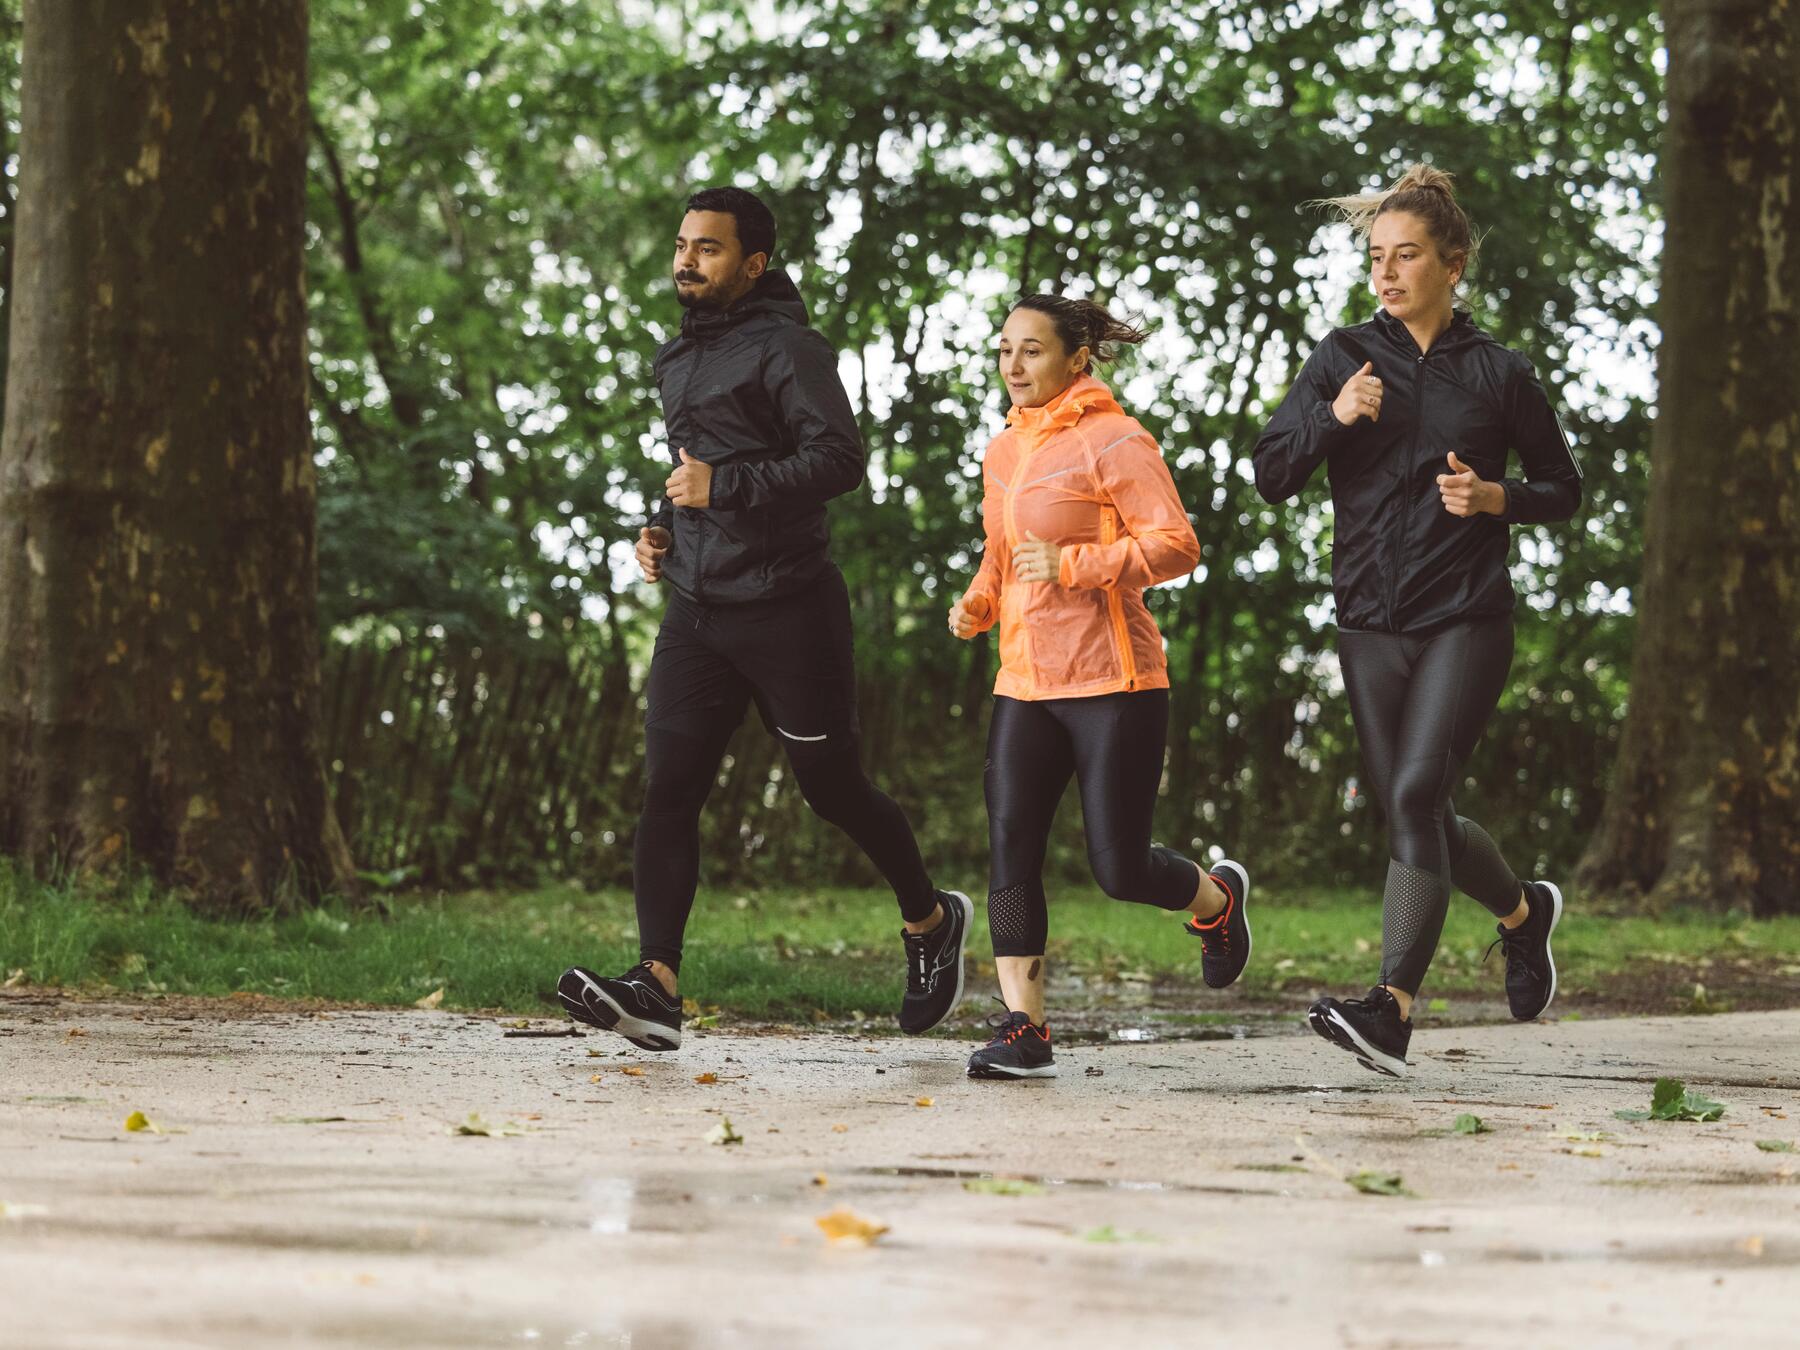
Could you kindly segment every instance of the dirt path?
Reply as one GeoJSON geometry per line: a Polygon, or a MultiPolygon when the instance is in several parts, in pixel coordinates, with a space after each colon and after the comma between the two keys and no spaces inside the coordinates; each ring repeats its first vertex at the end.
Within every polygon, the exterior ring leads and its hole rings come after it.
{"type": "Polygon", "coordinates": [[[999,1336],[1048,1345],[1644,1346],[1789,1344],[1800,1295],[1800,1155],[1759,1151],[1754,1141],[1800,1139],[1800,1011],[1420,1031],[1410,1080],[1392,1084],[1303,1032],[1239,1042],[1105,1044],[1064,1049],[1060,1080],[1010,1085],[967,1081],[962,1042],[698,1033],[677,1056],[655,1059],[607,1038],[508,1037],[512,1024],[441,1013],[251,1011],[0,996],[0,1341],[28,1347],[339,1345],[410,1346],[991,1346],[999,1336]],[[1613,1110],[1646,1105],[1657,1074],[1681,1076],[1729,1105],[1717,1124],[1625,1123],[1613,1110]],[[841,1205],[891,1230],[871,1248],[827,1244],[813,1219],[841,1205]],[[1400,1173],[1417,1199],[1360,1194],[1341,1177],[1363,1169],[1400,1173]],[[526,1130],[515,1137],[451,1136],[470,1113],[526,1130]],[[1036,1178],[1020,1195],[966,1189],[991,1174],[1036,1178]],[[1480,1115],[1494,1133],[1438,1136],[1461,1111],[1480,1115]],[[123,1131],[129,1112],[142,1111],[168,1133],[123,1131]],[[726,1116],[742,1143],[706,1141],[726,1116]]]}

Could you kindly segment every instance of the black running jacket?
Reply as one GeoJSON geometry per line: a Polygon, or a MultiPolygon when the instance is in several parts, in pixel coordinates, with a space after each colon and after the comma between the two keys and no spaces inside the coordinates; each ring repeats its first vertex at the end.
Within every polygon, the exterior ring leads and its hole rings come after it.
{"type": "Polygon", "coordinates": [[[1331,567],[1338,625],[1348,630],[1417,633],[1510,612],[1516,600],[1508,571],[1510,525],[1565,521],[1581,502],[1580,474],[1547,396],[1528,359],[1494,341],[1461,312],[1427,352],[1422,354],[1404,324],[1380,310],[1371,322],[1332,331],[1314,351],[1252,451],[1257,491],[1272,504],[1300,493],[1322,460],[1327,464],[1334,514],[1331,567]],[[1483,479],[1502,483],[1506,497],[1505,514],[1459,517],[1445,510],[1436,481],[1452,451],[1483,479]],[[1331,406],[1345,382],[1367,362],[1384,386],[1379,422],[1338,423],[1331,406]],[[1525,479],[1505,476],[1509,449],[1517,453],[1525,479]]]}
{"type": "Polygon", "coordinates": [[[738,603],[790,594],[814,582],[829,565],[826,501],[863,483],[866,457],[851,408],[838,374],[836,354],[827,340],[810,326],[800,293],[785,272],[767,272],[750,293],[725,310],[690,309],[684,314],[681,334],[658,350],[654,370],[662,401],[670,459],[678,465],[680,448],[713,466],[709,508],[660,506],[649,523],[671,530],[672,544],[663,564],[663,578],[696,602],[738,603]]]}

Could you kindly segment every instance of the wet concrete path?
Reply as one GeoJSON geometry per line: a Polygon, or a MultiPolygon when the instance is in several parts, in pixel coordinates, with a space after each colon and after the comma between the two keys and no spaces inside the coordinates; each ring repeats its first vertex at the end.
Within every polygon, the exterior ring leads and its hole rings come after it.
{"type": "Polygon", "coordinates": [[[609,1037],[520,1035],[561,1029],[439,1012],[327,1012],[95,1002],[5,993],[0,1018],[0,1344],[36,1347],[336,1345],[409,1346],[989,1346],[998,1336],[1054,1345],[1636,1346],[1792,1344],[1800,1291],[1800,1156],[1755,1146],[1800,1141],[1800,1011],[1420,1030],[1408,1081],[1381,1080],[1304,1031],[1238,1041],[1112,1043],[1064,1048],[1059,1079],[1020,1084],[970,1082],[963,1041],[697,1032],[677,1055],[654,1058],[609,1037]],[[1647,1106],[1656,1075],[1680,1076],[1728,1105],[1715,1123],[1621,1122],[1615,1109],[1647,1106]],[[814,1220],[838,1208],[889,1230],[868,1247],[829,1242],[814,1220]],[[1346,1177],[1398,1173],[1410,1197],[1359,1193],[1346,1177]],[[1448,1133],[1463,1112],[1479,1115],[1491,1133],[1448,1133]],[[453,1134],[473,1114],[496,1134],[453,1134]],[[134,1110],[163,1131],[123,1129],[134,1110]]]}

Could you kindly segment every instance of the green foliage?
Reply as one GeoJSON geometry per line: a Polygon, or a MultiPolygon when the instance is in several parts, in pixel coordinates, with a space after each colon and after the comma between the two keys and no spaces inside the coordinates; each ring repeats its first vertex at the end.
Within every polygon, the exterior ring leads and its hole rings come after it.
{"type": "Polygon", "coordinates": [[[1452,1124],[1452,1132],[1461,1135],[1476,1135],[1494,1132],[1480,1117],[1470,1113],[1459,1113],[1452,1124]]]}
{"type": "Polygon", "coordinates": [[[1360,1170],[1348,1175],[1345,1179],[1348,1184],[1361,1193],[1380,1196],[1417,1198],[1416,1193],[1405,1187],[1401,1174],[1374,1170],[1360,1170]]]}
{"type": "MultiPolygon", "coordinates": [[[[1485,244],[1471,299],[1479,322],[1531,355],[1563,408],[1587,478],[1585,519],[1521,534],[1519,648],[1502,708],[1458,789],[1524,872],[1571,862],[1598,814],[1624,703],[1651,410],[1615,373],[1652,345],[1660,34],[1650,0],[1581,16],[1543,0],[1437,7],[1192,5],[863,0],[785,7],[768,23],[728,0],[656,8],[590,0],[314,0],[308,274],[325,629],[338,643],[443,656],[549,649],[592,687],[630,682],[593,738],[593,793],[570,800],[523,754],[499,796],[465,737],[394,733],[468,717],[442,677],[418,679],[398,702],[360,700],[350,661],[328,669],[332,757],[363,865],[441,883],[550,872],[615,881],[627,864],[623,822],[636,789],[634,704],[660,605],[627,571],[628,548],[667,469],[650,359],[679,319],[667,278],[671,234],[688,190],[724,180],[766,188],[782,223],[781,253],[843,360],[871,457],[871,490],[833,505],[834,547],[854,593],[867,757],[914,818],[933,862],[980,866],[981,751],[992,649],[944,634],[941,613],[972,571],[979,537],[977,455],[1004,415],[987,350],[1010,293],[1049,287],[1094,295],[1150,318],[1158,333],[1108,378],[1162,441],[1205,548],[1193,579],[1151,594],[1176,678],[1159,838],[1267,858],[1271,871],[1312,878],[1367,867],[1383,853],[1330,649],[1326,488],[1271,508],[1252,489],[1246,456],[1258,426],[1324,329],[1371,312],[1352,241],[1304,202],[1381,182],[1418,157],[1454,170],[1485,244]]],[[[706,826],[715,879],[825,873],[868,880],[848,844],[810,817],[761,752],[737,746],[706,826]]],[[[0,91],[15,98],[16,28],[0,4],[0,91]]],[[[1074,820],[1058,833],[1053,869],[1082,870],[1074,820]]],[[[12,215],[0,199],[0,257],[12,215]]]]}
{"type": "Polygon", "coordinates": [[[1614,1111],[1617,1118],[1631,1120],[1685,1121],[1706,1122],[1720,1119],[1726,1111],[1725,1104],[1709,1098],[1696,1089],[1687,1088],[1682,1080],[1663,1077],[1657,1079],[1653,1088],[1652,1105],[1649,1111],[1631,1109],[1614,1111]]]}

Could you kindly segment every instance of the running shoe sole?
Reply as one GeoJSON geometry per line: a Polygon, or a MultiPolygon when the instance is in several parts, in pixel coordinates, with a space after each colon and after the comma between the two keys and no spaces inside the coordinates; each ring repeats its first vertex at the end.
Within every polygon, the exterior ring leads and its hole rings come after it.
{"type": "Polygon", "coordinates": [[[1408,1066],[1406,1062],[1374,1047],[1361,1036],[1350,1023],[1333,1009],[1320,1010],[1314,1008],[1307,1013],[1308,1023],[1316,1033],[1336,1046],[1354,1055],[1364,1068],[1389,1077],[1402,1078],[1407,1076],[1408,1066]]]}
{"type": "Polygon", "coordinates": [[[955,963],[955,989],[954,996],[941,1015],[931,1023],[907,1032],[912,1035],[922,1034],[940,1025],[953,1014],[964,998],[966,973],[965,968],[966,947],[972,927],[974,906],[970,897],[960,891],[950,890],[943,893],[957,900],[962,912],[962,930],[959,938],[955,963]]]}
{"type": "Polygon", "coordinates": [[[979,1079],[1008,1080],[1031,1078],[1050,1078],[1058,1076],[1057,1066],[1053,1063],[1032,1068],[1007,1068],[987,1065],[979,1066],[970,1065],[967,1072],[967,1077],[979,1079]]]}
{"type": "Polygon", "coordinates": [[[1545,936],[1545,955],[1550,975],[1548,993],[1542,1005],[1530,1016],[1516,1019],[1522,1021],[1533,1020],[1547,1010],[1555,996],[1557,985],[1557,975],[1550,942],[1564,910],[1564,900],[1559,887],[1550,882],[1538,882],[1539,886],[1550,894],[1553,904],[1548,929],[1545,936]]]}
{"type": "Polygon", "coordinates": [[[662,1052],[678,1049],[681,1037],[680,1031],[630,1014],[590,977],[579,971],[571,970],[559,981],[558,996],[566,1011],[577,1020],[604,1030],[615,1031],[643,1050],[662,1052]],[[577,983],[578,993],[573,994],[563,986],[572,976],[577,983]]]}

